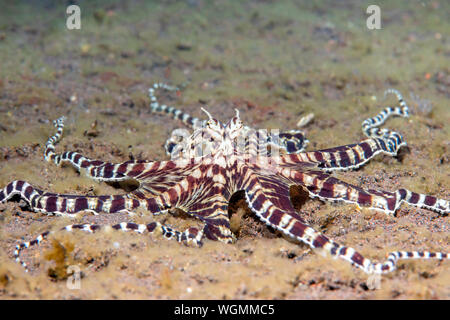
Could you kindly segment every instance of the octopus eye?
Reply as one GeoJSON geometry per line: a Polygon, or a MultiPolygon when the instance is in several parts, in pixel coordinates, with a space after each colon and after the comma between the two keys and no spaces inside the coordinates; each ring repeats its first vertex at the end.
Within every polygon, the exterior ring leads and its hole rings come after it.
{"type": "Polygon", "coordinates": [[[240,127],[242,126],[242,122],[239,118],[235,117],[234,117],[232,122],[235,127],[240,127]]]}

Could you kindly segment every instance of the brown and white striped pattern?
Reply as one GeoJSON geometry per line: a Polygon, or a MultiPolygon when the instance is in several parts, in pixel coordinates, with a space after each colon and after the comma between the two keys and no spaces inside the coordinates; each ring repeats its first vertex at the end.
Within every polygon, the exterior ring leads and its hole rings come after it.
{"type": "Polygon", "coordinates": [[[201,128],[204,124],[205,120],[201,120],[197,118],[193,117],[186,113],[180,110],[173,107],[162,104],[159,103],[156,94],[156,90],[160,89],[164,89],[170,91],[179,91],[179,89],[175,87],[170,86],[164,83],[155,83],[149,90],[150,103],[151,111],[157,113],[163,113],[168,115],[173,118],[181,121],[188,126],[194,129],[201,128]]]}
{"type": "MultiPolygon", "coordinates": [[[[249,168],[244,168],[243,172],[245,177],[242,181],[244,190],[246,190],[246,199],[249,206],[266,224],[281,231],[287,235],[303,242],[315,249],[322,249],[333,257],[344,259],[369,274],[374,273],[387,273],[395,270],[397,261],[401,259],[449,259],[449,255],[445,253],[440,253],[412,251],[398,251],[390,253],[387,260],[382,263],[374,263],[352,248],[340,245],[311,227],[297,214],[290,201],[289,194],[289,187],[294,184],[283,180],[278,177],[267,176],[254,172],[249,168]]],[[[341,200],[360,204],[359,199],[364,197],[364,205],[370,204],[372,208],[379,209],[378,202],[389,205],[389,199],[382,197],[375,199],[375,195],[366,192],[359,188],[350,189],[348,184],[342,183],[336,179],[326,182],[323,176],[319,178],[311,175],[302,175],[300,180],[300,175],[294,174],[296,185],[322,187],[313,195],[325,200],[341,200]],[[355,197],[354,201],[347,201],[344,197],[355,197]],[[345,185],[344,193],[341,185],[335,184],[338,182],[345,185]]],[[[440,202],[439,210],[449,213],[448,201],[440,200],[433,197],[429,197],[429,207],[438,212],[436,202],[440,202]]],[[[425,207],[412,199],[412,192],[410,197],[400,198],[395,199],[396,207],[402,201],[423,207],[425,207]]],[[[403,191],[399,190],[396,194],[401,195],[403,191]]]]}
{"type": "Polygon", "coordinates": [[[33,211],[38,212],[61,215],[74,214],[83,211],[87,211],[95,213],[104,213],[131,212],[142,206],[147,208],[147,202],[131,198],[126,195],[89,196],[77,195],[68,195],[45,192],[35,188],[25,181],[17,180],[10,183],[2,190],[0,190],[0,202],[4,202],[9,200],[15,195],[20,195],[21,199],[25,200],[33,211]]]}
{"type": "MultiPolygon", "coordinates": [[[[289,154],[294,153],[299,153],[304,151],[309,142],[302,131],[298,130],[291,130],[279,133],[279,135],[267,135],[264,137],[260,137],[264,134],[261,131],[245,126],[243,128],[243,135],[250,137],[252,132],[257,132],[259,136],[258,143],[259,148],[267,148],[269,146],[278,148],[289,154]]],[[[195,130],[205,128],[207,121],[194,117],[183,111],[176,108],[159,103],[155,92],[160,89],[164,89],[170,91],[180,91],[177,87],[170,86],[164,83],[156,83],[149,89],[150,105],[152,112],[165,114],[174,119],[179,120],[189,127],[195,130]]],[[[186,139],[189,134],[187,130],[183,129],[175,129],[165,144],[166,153],[173,159],[179,158],[183,152],[178,149],[174,155],[173,152],[182,139],[186,139]]]]}
{"type": "MultiPolygon", "coordinates": [[[[326,172],[358,168],[378,154],[384,153],[395,157],[399,148],[406,144],[401,135],[393,131],[377,128],[391,115],[408,116],[408,109],[400,94],[394,90],[388,91],[397,95],[401,107],[385,109],[377,116],[363,122],[363,130],[370,138],[357,143],[318,151],[301,152],[307,141],[301,131],[290,131],[280,134],[276,140],[264,131],[260,133],[242,124],[238,113],[226,124],[222,124],[207,112],[209,120],[203,121],[189,116],[176,109],[159,104],[155,96],[155,89],[177,90],[164,84],[156,84],[149,90],[153,111],[166,113],[194,127],[194,133],[188,136],[185,145],[177,144],[173,146],[172,154],[177,151],[181,156],[177,160],[163,161],[130,161],[115,164],[87,158],[75,152],[56,153],[55,144],[61,140],[64,126],[64,117],[55,121],[56,133],[48,139],[44,154],[46,160],[59,165],[63,162],[69,163],[95,180],[106,181],[136,180],[138,188],[124,195],[87,196],[59,194],[42,191],[21,180],[13,181],[0,190],[0,202],[5,202],[18,195],[27,202],[33,211],[50,214],[72,214],[82,211],[98,213],[132,212],[140,208],[154,215],[163,214],[175,208],[183,210],[191,217],[201,221],[204,225],[201,231],[192,227],[182,233],[154,221],[148,224],[122,223],[112,226],[113,229],[143,233],[159,230],[166,238],[189,244],[201,245],[203,235],[210,239],[230,243],[236,240],[230,229],[228,203],[232,195],[238,191],[243,191],[249,207],[265,223],[298,240],[305,242],[313,248],[323,249],[332,256],[341,258],[369,273],[384,273],[394,270],[399,259],[448,259],[447,253],[393,251],[384,263],[373,263],[352,248],[340,245],[312,228],[292,206],[289,189],[292,185],[300,186],[306,190],[311,198],[318,198],[325,201],[342,201],[393,214],[403,202],[415,206],[438,212],[443,215],[450,212],[449,201],[400,188],[396,191],[369,190],[346,183],[331,176],[326,172]],[[276,161],[260,150],[270,145],[287,150],[276,161]],[[203,144],[207,145],[207,153],[203,152],[203,144]]],[[[20,251],[44,240],[51,232],[45,232],[32,241],[20,244],[15,251],[15,258],[22,263],[19,258],[20,251]]],[[[91,232],[101,229],[99,225],[82,224],[64,227],[66,231],[79,230],[91,232]]]]}
{"type": "Polygon", "coordinates": [[[364,140],[359,143],[321,150],[281,156],[279,164],[282,166],[287,166],[292,167],[306,165],[306,164],[313,165],[319,169],[328,172],[339,170],[347,170],[359,168],[380,153],[396,156],[400,147],[406,145],[400,136],[394,133],[387,144],[384,139],[368,139],[364,140]]]}
{"type": "MultiPolygon", "coordinates": [[[[60,230],[71,232],[75,230],[79,230],[92,233],[102,229],[105,230],[109,228],[114,230],[129,231],[133,231],[140,234],[147,233],[158,233],[168,240],[175,240],[187,245],[202,246],[201,239],[204,233],[193,226],[181,232],[158,222],[152,222],[148,224],[138,224],[130,222],[124,222],[110,226],[91,224],[74,224],[66,226],[60,230]]],[[[14,253],[15,260],[23,266],[28,273],[28,267],[25,262],[20,259],[20,254],[22,250],[33,246],[38,245],[54,232],[51,231],[46,231],[33,240],[27,242],[23,242],[16,246],[14,253]]]]}
{"type": "Polygon", "coordinates": [[[347,183],[339,180],[326,173],[318,171],[300,171],[289,169],[281,169],[279,174],[289,179],[294,184],[303,186],[310,194],[310,198],[318,198],[325,201],[341,201],[356,204],[361,207],[365,207],[376,210],[380,210],[388,214],[393,214],[400,206],[402,202],[418,207],[434,211],[442,215],[450,213],[450,206],[449,201],[431,196],[417,193],[402,188],[394,192],[390,192],[370,189],[367,190],[347,183]]]}
{"type": "Polygon", "coordinates": [[[370,138],[385,138],[396,132],[393,132],[387,129],[379,129],[378,127],[384,123],[388,117],[393,116],[409,117],[409,109],[404,100],[400,92],[394,89],[387,89],[384,94],[385,96],[390,93],[396,95],[399,105],[400,106],[394,107],[388,107],[384,109],[376,116],[372,118],[366,119],[362,124],[363,131],[366,136],[370,138]]]}
{"type": "Polygon", "coordinates": [[[301,153],[297,155],[287,155],[283,157],[280,162],[281,165],[295,166],[297,164],[313,164],[323,171],[332,172],[330,171],[356,169],[362,166],[378,154],[383,153],[392,156],[396,156],[400,148],[407,145],[400,133],[384,128],[377,128],[381,125],[391,116],[409,117],[409,110],[401,95],[397,90],[389,89],[384,94],[392,93],[395,94],[398,100],[399,106],[394,108],[388,107],[381,111],[377,116],[365,120],[362,124],[362,129],[365,135],[370,138],[357,143],[338,147],[315,151],[301,153]]]}

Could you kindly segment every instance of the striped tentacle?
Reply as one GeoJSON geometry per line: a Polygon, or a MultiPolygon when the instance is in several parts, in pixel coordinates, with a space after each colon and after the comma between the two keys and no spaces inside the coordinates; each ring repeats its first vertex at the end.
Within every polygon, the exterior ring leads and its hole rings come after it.
{"type": "Polygon", "coordinates": [[[387,260],[382,263],[372,263],[369,259],[365,258],[358,252],[352,248],[340,245],[314,229],[307,224],[295,211],[289,199],[289,182],[280,183],[281,179],[277,179],[252,172],[248,172],[245,179],[242,181],[246,196],[246,199],[250,209],[256,213],[265,223],[293,238],[303,242],[315,249],[322,249],[333,257],[345,260],[369,274],[375,273],[379,274],[383,273],[387,273],[395,270],[397,261],[401,259],[448,259],[450,254],[444,253],[439,253],[412,251],[411,252],[399,251],[390,253],[387,260]]]}
{"type": "Polygon", "coordinates": [[[318,168],[326,172],[347,170],[359,168],[377,155],[381,153],[387,154],[392,156],[396,155],[400,147],[406,145],[406,144],[399,135],[393,133],[392,140],[391,138],[387,144],[386,140],[377,138],[364,140],[359,143],[321,150],[281,156],[280,166],[294,166],[297,164],[313,164],[318,168]]]}
{"type": "MultiPolygon", "coordinates": [[[[245,190],[246,200],[250,209],[255,212],[260,219],[267,224],[277,229],[289,234],[289,229],[299,229],[303,230],[309,228],[304,219],[298,215],[292,205],[290,198],[290,186],[292,183],[287,179],[283,177],[272,175],[263,172],[257,172],[247,166],[243,166],[241,170],[242,172],[241,179],[238,184],[237,189],[245,190]]],[[[306,238],[301,241],[307,242],[306,238]]]]}
{"type": "MultiPolygon", "coordinates": [[[[159,104],[156,94],[156,90],[161,89],[165,89],[171,91],[178,91],[178,88],[162,83],[156,83],[149,90],[149,94],[151,102],[150,105],[152,112],[168,114],[167,115],[174,119],[180,120],[189,127],[195,129],[199,129],[205,126],[206,121],[192,116],[185,112],[171,106],[163,105],[159,104]]],[[[264,145],[270,144],[280,148],[286,153],[298,153],[303,151],[309,142],[302,131],[298,130],[289,130],[291,131],[282,132],[276,137],[268,135],[264,145]]],[[[172,133],[170,138],[166,142],[164,147],[168,155],[172,155],[172,152],[177,144],[190,135],[189,131],[182,129],[175,129],[172,133]]],[[[253,129],[245,126],[244,131],[248,132],[253,129]]]]}
{"type": "Polygon", "coordinates": [[[296,154],[304,151],[309,142],[305,135],[302,131],[298,130],[289,130],[291,131],[281,132],[279,135],[280,142],[279,145],[284,149],[287,154],[296,154]]]}
{"type": "Polygon", "coordinates": [[[198,183],[197,179],[200,178],[203,172],[199,164],[197,164],[180,160],[181,161],[167,161],[155,163],[151,165],[144,164],[142,168],[137,168],[136,172],[141,172],[134,178],[140,182],[140,187],[132,192],[138,197],[143,199],[162,196],[163,200],[172,205],[180,204],[183,202],[187,202],[190,197],[188,192],[195,189],[198,183]]]}
{"type": "Polygon", "coordinates": [[[180,120],[188,126],[195,129],[202,126],[205,121],[191,116],[184,112],[171,106],[163,105],[159,104],[158,100],[156,96],[156,90],[161,89],[172,91],[180,91],[177,87],[170,86],[166,84],[162,83],[154,83],[153,87],[149,88],[149,96],[151,101],[150,105],[152,112],[161,113],[167,114],[174,119],[180,120]]]}
{"type": "MultiPolygon", "coordinates": [[[[164,105],[164,104],[160,105],[156,96],[156,90],[161,89],[165,89],[171,91],[180,91],[177,87],[170,86],[166,84],[162,83],[155,83],[153,87],[149,88],[149,96],[151,101],[150,105],[152,112],[166,114],[174,119],[180,120],[186,125],[191,128],[196,129],[203,127],[205,125],[206,121],[193,117],[187,113],[171,106],[164,105]]],[[[172,156],[172,151],[173,153],[175,147],[190,135],[189,131],[185,129],[175,129],[167,140],[164,146],[167,155],[172,156]]],[[[179,155],[173,155],[173,159],[179,155]]]]}
{"type": "Polygon", "coordinates": [[[449,259],[449,253],[412,251],[399,251],[391,252],[385,262],[381,263],[373,263],[354,249],[350,247],[343,246],[330,239],[321,233],[317,231],[301,220],[294,218],[292,212],[285,211],[281,208],[277,207],[267,199],[263,202],[259,204],[247,195],[247,201],[251,209],[260,216],[263,221],[267,224],[291,237],[307,244],[314,249],[321,249],[333,257],[342,259],[361,269],[368,274],[379,274],[391,272],[395,270],[397,261],[401,259],[449,259]],[[264,211],[258,210],[258,208],[267,208],[271,213],[265,218],[264,211]]]}
{"type": "Polygon", "coordinates": [[[318,198],[325,201],[342,201],[355,204],[362,207],[367,207],[371,209],[381,210],[388,214],[394,214],[395,212],[403,202],[417,207],[432,210],[442,215],[450,213],[450,201],[431,196],[413,192],[402,188],[394,192],[390,192],[370,189],[366,190],[339,180],[325,173],[312,171],[302,172],[296,170],[280,169],[279,173],[283,176],[289,179],[294,183],[305,187],[313,198],[318,198]]]}
{"type": "Polygon", "coordinates": [[[157,192],[161,182],[157,183],[144,182],[141,188],[133,192],[137,196],[142,197],[148,201],[148,206],[149,210],[156,206],[160,208],[177,208],[181,209],[191,216],[200,220],[205,223],[204,233],[207,238],[229,243],[234,241],[234,237],[230,230],[230,225],[227,212],[229,193],[225,187],[226,181],[225,171],[221,166],[214,164],[209,165],[195,165],[186,172],[176,175],[180,179],[173,183],[163,185],[164,191],[159,193],[156,197],[150,198],[149,195],[157,192]],[[140,192],[139,196],[136,192],[140,192]]]}
{"type": "Polygon", "coordinates": [[[421,251],[395,251],[388,254],[387,260],[383,263],[373,263],[369,268],[369,272],[366,273],[375,273],[379,274],[392,272],[396,269],[396,265],[399,260],[416,259],[431,259],[446,260],[450,259],[450,253],[435,252],[421,251]]]}
{"type": "Polygon", "coordinates": [[[261,174],[254,171],[245,166],[242,170],[243,175],[239,187],[245,191],[246,200],[249,207],[263,222],[291,237],[307,244],[313,248],[325,248],[332,254],[336,256],[340,251],[335,250],[341,246],[329,239],[309,226],[302,217],[298,215],[291,203],[289,189],[291,184],[287,179],[261,174]]]}
{"type": "Polygon", "coordinates": [[[87,211],[97,213],[103,212],[107,213],[130,212],[141,206],[147,207],[147,202],[130,198],[126,195],[96,196],[67,195],[45,192],[35,188],[25,181],[17,180],[8,184],[4,189],[0,191],[0,202],[5,202],[15,195],[18,195],[27,202],[33,211],[50,214],[73,214],[82,211],[87,211]]]}
{"type": "MultiPolygon", "coordinates": [[[[74,230],[80,230],[92,233],[102,229],[106,231],[109,229],[125,231],[133,231],[142,234],[146,232],[150,233],[161,234],[166,240],[174,240],[189,245],[201,246],[202,244],[201,240],[204,232],[194,227],[187,228],[185,231],[181,232],[158,222],[152,222],[148,224],[138,224],[130,222],[123,222],[110,226],[91,224],[74,224],[66,226],[60,230],[72,232],[74,230]]],[[[54,234],[54,231],[46,231],[38,236],[38,237],[30,241],[21,243],[16,246],[16,250],[14,252],[14,259],[23,266],[28,273],[28,266],[20,258],[20,253],[25,249],[35,245],[39,245],[44,240],[51,234],[54,234]]]]}
{"type": "Polygon", "coordinates": [[[32,240],[27,242],[23,242],[16,246],[16,248],[14,252],[14,259],[24,267],[26,272],[28,272],[28,268],[27,264],[20,259],[20,253],[25,249],[35,245],[39,245],[43,240],[47,238],[48,235],[52,233],[51,231],[46,231],[38,236],[38,237],[32,240]]]}
{"type": "Polygon", "coordinates": [[[53,136],[49,137],[46,143],[46,147],[44,151],[44,157],[46,161],[53,161],[58,165],[60,161],[60,156],[55,153],[55,144],[56,144],[61,140],[64,128],[64,122],[66,119],[65,115],[53,121],[53,125],[56,127],[57,131],[53,136]]]}
{"type": "Polygon", "coordinates": [[[16,195],[20,195],[20,197],[26,201],[30,206],[37,203],[37,199],[44,193],[42,191],[34,188],[29,183],[20,180],[16,180],[11,182],[0,191],[0,204],[7,201],[16,195]]]}
{"type": "Polygon", "coordinates": [[[205,223],[204,233],[207,238],[211,240],[217,240],[226,243],[233,243],[236,239],[230,229],[230,223],[228,215],[228,202],[221,193],[208,192],[207,194],[189,209],[189,214],[199,219],[205,223]]]}
{"type": "Polygon", "coordinates": [[[365,135],[370,138],[362,141],[359,143],[310,152],[301,153],[297,155],[288,155],[281,158],[281,165],[285,165],[292,166],[299,163],[309,163],[316,164],[318,168],[327,172],[341,170],[346,170],[359,168],[370,160],[379,153],[383,153],[392,156],[396,156],[400,148],[407,145],[400,133],[383,128],[379,128],[390,116],[395,115],[405,117],[409,117],[409,110],[401,95],[397,90],[389,89],[384,94],[392,93],[396,95],[400,106],[394,108],[388,107],[381,111],[377,116],[365,120],[362,124],[362,129],[365,135]]]}
{"type": "Polygon", "coordinates": [[[264,156],[276,156],[280,154],[294,154],[303,152],[309,142],[302,131],[298,130],[292,130],[284,132],[271,132],[264,129],[256,130],[244,125],[243,130],[242,139],[237,141],[236,149],[239,152],[243,153],[249,157],[264,156]]]}
{"type": "Polygon", "coordinates": [[[381,138],[388,138],[393,132],[387,129],[383,129],[377,128],[385,122],[388,117],[394,115],[404,117],[409,117],[409,109],[404,100],[400,92],[394,89],[387,89],[384,94],[385,96],[390,93],[396,95],[399,105],[400,106],[394,107],[388,107],[383,110],[376,116],[372,118],[366,119],[362,124],[362,128],[365,135],[370,138],[378,137],[381,138]]]}
{"type": "Polygon", "coordinates": [[[399,260],[414,259],[440,259],[438,260],[450,259],[450,253],[419,251],[395,251],[388,254],[388,258],[382,263],[373,262],[351,247],[343,246],[330,239],[321,233],[316,231],[312,228],[303,223],[293,220],[287,215],[283,215],[281,219],[285,224],[285,228],[278,228],[288,235],[306,243],[314,249],[320,249],[335,258],[339,258],[349,262],[363,271],[368,274],[383,274],[391,272],[396,269],[396,265],[399,260]]]}
{"type": "Polygon", "coordinates": [[[125,174],[133,170],[132,169],[134,164],[142,163],[144,161],[128,161],[123,163],[115,164],[96,160],[92,160],[76,152],[68,151],[58,155],[55,151],[55,144],[61,140],[63,132],[65,117],[61,117],[53,122],[57,130],[56,134],[52,136],[48,139],[44,153],[45,160],[54,163],[59,166],[66,162],[71,164],[79,172],[83,171],[89,177],[99,181],[120,181],[129,179],[131,178],[125,174]]]}
{"type": "Polygon", "coordinates": [[[160,210],[161,212],[176,208],[183,210],[189,215],[202,221],[206,224],[204,231],[206,236],[211,239],[220,240],[231,237],[224,228],[229,228],[229,223],[227,213],[226,196],[227,194],[223,185],[225,180],[222,170],[218,166],[213,164],[208,166],[204,165],[193,165],[182,173],[177,170],[172,174],[168,169],[165,175],[160,177],[149,176],[144,178],[140,188],[132,192],[133,196],[147,202],[147,211],[154,212],[160,210]],[[225,227],[213,227],[222,223],[225,227]],[[213,179],[206,182],[206,176],[213,179]]]}
{"type": "Polygon", "coordinates": [[[292,130],[284,132],[271,132],[264,129],[256,130],[244,125],[244,133],[241,135],[246,139],[241,142],[243,146],[239,146],[249,157],[266,154],[273,156],[280,154],[296,154],[304,151],[309,142],[302,131],[298,130],[292,130]]]}
{"type": "Polygon", "coordinates": [[[399,106],[395,107],[388,107],[384,109],[376,116],[363,121],[362,126],[363,133],[368,137],[374,139],[381,147],[384,152],[392,156],[396,156],[400,147],[408,145],[400,133],[384,128],[378,128],[391,116],[400,116],[405,118],[409,117],[409,109],[399,91],[392,89],[387,89],[384,94],[385,96],[390,93],[394,94],[397,98],[399,106]]]}

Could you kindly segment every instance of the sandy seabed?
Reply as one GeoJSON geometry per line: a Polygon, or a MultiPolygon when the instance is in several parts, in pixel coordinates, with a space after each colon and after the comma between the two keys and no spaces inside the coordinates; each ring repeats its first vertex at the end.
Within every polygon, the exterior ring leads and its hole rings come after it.
{"type": "MultiPolygon", "coordinates": [[[[354,143],[363,139],[360,122],[397,101],[392,97],[382,98],[385,89],[394,88],[402,92],[412,112],[411,118],[390,118],[385,126],[402,133],[409,145],[398,159],[380,155],[360,170],[335,174],[346,181],[367,188],[394,190],[401,187],[446,199],[450,198],[449,169],[450,139],[449,124],[450,72],[449,5],[447,1],[416,2],[381,2],[382,30],[367,30],[365,5],[358,1],[260,1],[234,2],[197,0],[175,2],[93,1],[82,8],[82,30],[67,30],[61,14],[65,9],[49,1],[31,5],[5,4],[0,20],[0,187],[15,179],[22,179],[43,190],[77,194],[116,194],[123,191],[82,177],[70,167],[59,168],[43,160],[42,152],[47,139],[54,131],[50,121],[65,114],[68,119],[63,139],[56,149],[77,151],[88,157],[114,162],[136,159],[159,160],[168,159],[162,146],[172,130],[180,126],[180,122],[150,113],[147,91],[154,81],[163,81],[182,87],[181,95],[163,94],[162,101],[202,118],[201,106],[223,121],[229,120],[237,107],[245,124],[258,128],[295,129],[298,118],[312,112],[315,119],[303,129],[311,142],[308,151],[354,143]],[[29,23],[31,16],[42,24],[29,23]]],[[[238,202],[230,209],[238,240],[233,246],[205,240],[203,248],[191,248],[154,236],[112,232],[91,234],[58,232],[40,246],[23,252],[23,257],[32,271],[27,274],[13,259],[14,247],[24,239],[29,241],[45,230],[55,230],[72,223],[111,224],[126,221],[147,223],[155,219],[139,211],[134,217],[123,214],[98,215],[82,214],[72,219],[33,213],[16,201],[0,205],[0,299],[450,299],[450,271],[448,262],[416,261],[400,262],[398,270],[381,278],[380,283],[344,262],[324,257],[271,231],[238,202]],[[67,266],[77,266],[81,272],[80,289],[68,289],[67,266]]],[[[298,210],[311,225],[339,243],[353,247],[372,260],[381,261],[391,250],[423,250],[449,252],[449,220],[435,213],[403,205],[394,217],[348,205],[309,200],[298,210]]],[[[155,218],[182,229],[197,222],[168,216],[155,218]]]]}

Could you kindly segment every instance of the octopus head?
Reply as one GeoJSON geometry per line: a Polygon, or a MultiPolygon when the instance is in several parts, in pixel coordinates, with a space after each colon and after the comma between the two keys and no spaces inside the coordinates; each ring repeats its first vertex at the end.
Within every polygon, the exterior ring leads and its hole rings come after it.
{"type": "Polygon", "coordinates": [[[235,140],[242,134],[244,126],[239,116],[239,112],[236,108],[236,114],[228,123],[224,124],[211,116],[209,112],[202,108],[203,112],[207,114],[209,118],[206,122],[204,130],[199,131],[198,138],[201,134],[202,140],[202,151],[208,151],[214,154],[220,153],[226,155],[234,152],[233,148],[235,148],[235,140]]]}

